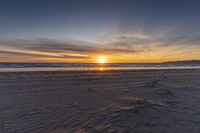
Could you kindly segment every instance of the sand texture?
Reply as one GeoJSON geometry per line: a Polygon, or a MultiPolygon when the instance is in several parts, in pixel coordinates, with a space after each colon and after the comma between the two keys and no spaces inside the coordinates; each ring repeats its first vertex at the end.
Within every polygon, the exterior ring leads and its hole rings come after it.
{"type": "Polygon", "coordinates": [[[145,70],[141,71],[107,71],[73,72],[32,72],[0,73],[0,133],[200,133],[200,70],[145,70]]]}

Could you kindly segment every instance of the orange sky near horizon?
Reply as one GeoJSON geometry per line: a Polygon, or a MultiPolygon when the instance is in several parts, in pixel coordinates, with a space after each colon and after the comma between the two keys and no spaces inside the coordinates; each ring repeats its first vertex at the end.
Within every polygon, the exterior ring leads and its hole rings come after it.
{"type": "MultiPolygon", "coordinates": [[[[86,42],[74,40],[64,42],[60,41],[44,40],[28,40],[24,40],[9,42],[0,42],[0,62],[49,62],[72,63],[98,63],[99,58],[103,56],[107,62],[104,63],[142,63],[165,62],[169,61],[192,60],[200,60],[200,47],[198,43],[194,41],[189,43],[189,39],[185,41],[184,38],[176,41],[172,43],[173,38],[170,40],[164,40],[160,39],[161,35],[154,36],[148,35],[145,33],[138,32],[138,33],[127,34],[119,36],[113,36],[109,38],[101,39],[105,41],[90,41],[86,42]]],[[[165,36],[164,34],[161,36],[165,36]]]]}
{"type": "Polygon", "coordinates": [[[11,57],[8,59],[0,59],[0,62],[36,62],[55,63],[99,63],[99,58],[104,57],[106,61],[104,62],[107,63],[155,63],[171,61],[190,60],[200,60],[199,56],[196,56],[196,54],[192,55],[193,54],[187,55],[188,54],[182,55],[182,54],[174,56],[169,56],[165,57],[166,56],[162,55],[163,57],[155,55],[160,54],[162,53],[149,53],[147,54],[136,54],[130,55],[132,54],[115,55],[111,54],[112,55],[107,54],[103,55],[88,55],[87,57],[83,58],[68,58],[50,57],[35,57],[27,56],[22,58],[20,57],[11,57]]]}

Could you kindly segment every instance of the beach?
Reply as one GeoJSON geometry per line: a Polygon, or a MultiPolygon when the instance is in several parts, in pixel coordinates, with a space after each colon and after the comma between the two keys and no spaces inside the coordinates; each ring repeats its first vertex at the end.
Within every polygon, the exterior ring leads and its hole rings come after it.
{"type": "Polygon", "coordinates": [[[185,69],[183,70],[118,70],[114,71],[110,70],[82,71],[53,71],[21,72],[0,72],[0,133],[190,133],[200,133],[200,69],[185,69]]]}

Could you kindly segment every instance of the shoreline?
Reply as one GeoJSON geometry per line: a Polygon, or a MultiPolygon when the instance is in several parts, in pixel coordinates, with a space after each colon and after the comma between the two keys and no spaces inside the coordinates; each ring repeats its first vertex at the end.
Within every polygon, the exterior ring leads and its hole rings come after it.
{"type": "Polygon", "coordinates": [[[183,67],[185,66],[168,67],[107,67],[102,66],[98,67],[62,67],[54,68],[56,67],[48,68],[44,67],[28,68],[0,68],[0,73],[15,72],[44,72],[42,71],[51,72],[51,71],[54,72],[59,71],[68,72],[72,71],[73,72],[84,72],[92,71],[90,72],[107,71],[141,71],[139,70],[143,71],[150,70],[148,71],[161,70],[200,70],[200,66],[193,66],[187,67],[189,66],[183,67]]]}

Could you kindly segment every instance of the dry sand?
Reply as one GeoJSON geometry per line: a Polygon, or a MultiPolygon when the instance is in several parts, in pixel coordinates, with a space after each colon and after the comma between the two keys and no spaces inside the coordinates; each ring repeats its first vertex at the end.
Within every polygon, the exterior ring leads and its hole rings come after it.
{"type": "Polygon", "coordinates": [[[139,71],[112,71],[68,72],[38,72],[4,73],[0,73],[0,133],[88,133],[200,133],[200,70],[153,70],[149,71],[145,70],[139,71]]]}

